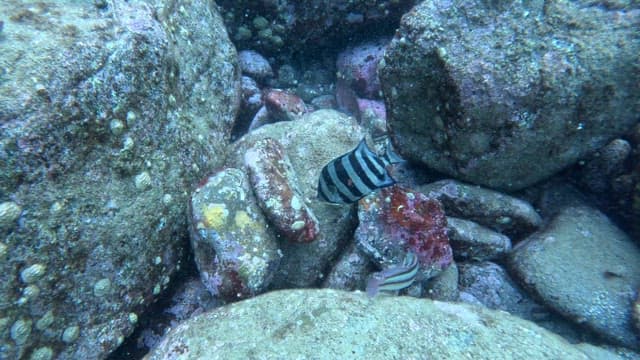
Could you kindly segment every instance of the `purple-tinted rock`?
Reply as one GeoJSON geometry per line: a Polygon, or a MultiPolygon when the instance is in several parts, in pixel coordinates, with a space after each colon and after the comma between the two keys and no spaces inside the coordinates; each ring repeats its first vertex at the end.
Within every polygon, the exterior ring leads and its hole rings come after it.
{"type": "Polygon", "coordinates": [[[620,139],[615,139],[592,155],[587,159],[578,176],[582,185],[591,191],[597,193],[605,193],[609,194],[615,178],[625,171],[625,163],[628,159],[631,153],[631,145],[626,140],[620,139]]]}
{"type": "Polygon", "coordinates": [[[506,236],[471,221],[452,217],[447,217],[448,235],[455,259],[471,260],[478,261],[494,260],[504,256],[511,250],[511,240],[506,236]]]}
{"type": "Polygon", "coordinates": [[[601,6],[586,0],[577,1],[489,2],[482,0],[438,0],[422,2],[406,14],[379,67],[379,73],[387,107],[389,127],[402,156],[459,179],[499,189],[518,190],[550,177],[630,129],[636,122],[640,107],[638,85],[640,78],[637,62],[640,45],[637,35],[640,24],[639,8],[636,2],[623,10],[601,6]]]}
{"type": "Polygon", "coordinates": [[[503,310],[525,319],[532,320],[539,318],[539,314],[546,311],[544,307],[538,304],[511,279],[503,268],[496,264],[491,262],[482,262],[478,263],[459,263],[460,278],[459,282],[461,291],[464,295],[461,300],[472,303],[478,302],[484,306],[493,309],[503,310]]]}
{"type": "Polygon", "coordinates": [[[352,291],[365,289],[367,276],[375,270],[374,266],[367,256],[352,243],[348,248],[343,251],[340,257],[327,276],[322,287],[352,291]]]}
{"type": "Polygon", "coordinates": [[[238,58],[239,64],[243,74],[245,74],[261,81],[263,81],[273,76],[273,71],[267,59],[257,52],[252,50],[243,50],[238,53],[238,58]]]}
{"type": "Polygon", "coordinates": [[[458,266],[454,261],[449,266],[440,273],[427,281],[424,285],[424,290],[420,296],[441,301],[459,301],[459,291],[458,287],[459,275],[458,266]]]}
{"type": "Polygon", "coordinates": [[[381,39],[376,41],[348,48],[339,54],[337,60],[337,68],[339,75],[346,83],[350,87],[354,90],[359,97],[371,99],[376,99],[380,98],[380,83],[377,73],[378,64],[382,58],[389,39],[381,39]]]}
{"type": "Polygon", "coordinates": [[[246,76],[242,76],[241,82],[242,100],[241,105],[241,109],[245,112],[251,113],[255,113],[263,104],[261,91],[256,81],[250,77],[246,76]]]}
{"type": "Polygon", "coordinates": [[[365,113],[370,112],[376,117],[386,120],[386,112],[384,103],[382,101],[359,98],[358,97],[357,102],[360,115],[361,113],[361,118],[365,113]]]}
{"type": "Polygon", "coordinates": [[[252,198],[252,191],[247,174],[238,169],[228,168],[209,177],[202,186],[194,191],[191,201],[191,243],[201,279],[207,289],[216,297],[229,301],[237,300],[257,295],[266,289],[277,270],[280,259],[277,241],[274,235],[268,231],[268,225],[259,206],[252,198]]]}
{"type": "Polygon", "coordinates": [[[443,180],[418,187],[419,191],[437,199],[442,203],[448,215],[470,220],[513,237],[521,237],[537,229],[542,224],[542,219],[531,205],[525,201],[488,189],[477,186],[461,183],[454,180],[443,180]]]}
{"type": "Polygon", "coordinates": [[[378,266],[383,267],[389,264],[400,263],[408,251],[417,255],[423,277],[430,278],[449,266],[453,259],[451,249],[446,232],[446,218],[440,204],[436,199],[430,198],[421,193],[395,185],[380,190],[362,199],[359,203],[358,217],[361,222],[356,230],[355,237],[358,247],[372,259],[378,266]]]}
{"type": "Polygon", "coordinates": [[[289,241],[307,243],[315,239],[319,231],[318,222],[310,208],[306,205],[303,195],[298,188],[297,178],[283,147],[276,139],[266,138],[255,142],[253,146],[245,151],[244,162],[249,171],[249,178],[255,195],[259,205],[271,224],[275,226],[279,234],[289,241]]]}

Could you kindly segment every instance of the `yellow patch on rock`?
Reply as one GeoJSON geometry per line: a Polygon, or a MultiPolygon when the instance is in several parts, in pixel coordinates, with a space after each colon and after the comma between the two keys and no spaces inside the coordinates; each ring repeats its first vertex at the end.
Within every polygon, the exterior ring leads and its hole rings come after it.
{"type": "Polygon", "coordinates": [[[208,228],[218,230],[224,226],[226,222],[229,213],[227,209],[225,204],[221,203],[212,203],[207,205],[203,210],[204,220],[204,225],[208,228]]]}
{"type": "Polygon", "coordinates": [[[244,229],[245,227],[254,226],[254,220],[249,216],[247,212],[241,210],[236,212],[235,217],[235,225],[237,228],[244,229]]]}

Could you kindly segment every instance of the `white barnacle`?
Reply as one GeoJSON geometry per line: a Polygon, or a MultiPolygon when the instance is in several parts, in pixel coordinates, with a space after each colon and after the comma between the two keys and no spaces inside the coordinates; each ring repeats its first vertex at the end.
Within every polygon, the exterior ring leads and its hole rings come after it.
{"type": "Polygon", "coordinates": [[[45,347],[40,347],[35,350],[31,355],[29,360],[48,360],[52,359],[54,354],[53,351],[50,347],[44,346],[45,347]]]}
{"type": "Polygon", "coordinates": [[[96,297],[102,297],[106,295],[110,292],[111,288],[111,281],[107,278],[103,278],[95,283],[94,285],[93,292],[96,297]]]}
{"type": "Polygon", "coordinates": [[[11,338],[17,345],[21,345],[26,343],[31,333],[32,321],[28,320],[18,319],[12,326],[10,330],[10,334],[11,338]]]}
{"type": "Polygon", "coordinates": [[[41,331],[42,331],[48,328],[53,323],[55,319],[52,310],[48,310],[36,323],[36,328],[41,331]]]}
{"type": "Polygon", "coordinates": [[[15,224],[15,222],[20,216],[22,212],[22,208],[16,203],[12,201],[8,201],[6,202],[0,203],[0,229],[9,227],[15,224]]]}
{"type": "Polygon", "coordinates": [[[68,344],[72,343],[78,338],[80,333],[80,329],[79,326],[75,325],[74,326],[70,326],[66,328],[63,332],[62,337],[62,341],[68,344]]]}
{"type": "Polygon", "coordinates": [[[145,190],[151,187],[152,183],[152,180],[150,174],[146,171],[144,171],[139,174],[135,176],[134,183],[135,181],[135,187],[140,190],[145,190]]]}
{"type": "Polygon", "coordinates": [[[292,231],[298,231],[304,228],[305,226],[305,221],[301,220],[296,220],[298,221],[293,222],[290,227],[292,231]]]}
{"type": "Polygon", "coordinates": [[[46,266],[42,264],[36,263],[22,270],[20,275],[21,279],[24,283],[30,284],[35,282],[41,278],[45,274],[46,270],[46,266]]]}

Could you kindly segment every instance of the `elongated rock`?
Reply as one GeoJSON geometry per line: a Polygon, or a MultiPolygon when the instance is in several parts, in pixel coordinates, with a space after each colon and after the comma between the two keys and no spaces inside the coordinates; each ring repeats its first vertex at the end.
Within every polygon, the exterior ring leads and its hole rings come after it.
{"type": "Polygon", "coordinates": [[[310,208],[304,203],[304,197],[297,188],[295,174],[283,147],[278,141],[272,138],[265,138],[255,142],[253,146],[247,150],[244,156],[244,162],[249,171],[251,184],[259,205],[272,224],[276,226],[280,235],[291,241],[307,243],[314,240],[319,231],[318,223],[310,208]]]}

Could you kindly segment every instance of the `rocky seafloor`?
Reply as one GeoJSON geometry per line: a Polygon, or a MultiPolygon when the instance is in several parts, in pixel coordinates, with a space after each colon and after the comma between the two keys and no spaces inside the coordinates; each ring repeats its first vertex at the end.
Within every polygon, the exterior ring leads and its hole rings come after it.
{"type": "Polygon", "coordinates": [[[180,1],[164,0],[26,1],[8,0],[0,3],[0,359],[86,359],[315,358],[640,359],[640,5],[633,1],[331,1],[180,1]],[[390,146],[406,161],[387,168],[397,184],[372,192],[354,204],[333,205],[317,199],[318,178],[324,165],[356,147],[362,138],[380,155],[390,146]],[[401,262],[409,251],[418,261],[416,280],[406,289],[370,297],[363,291],[371,275],[401,262]]]}

